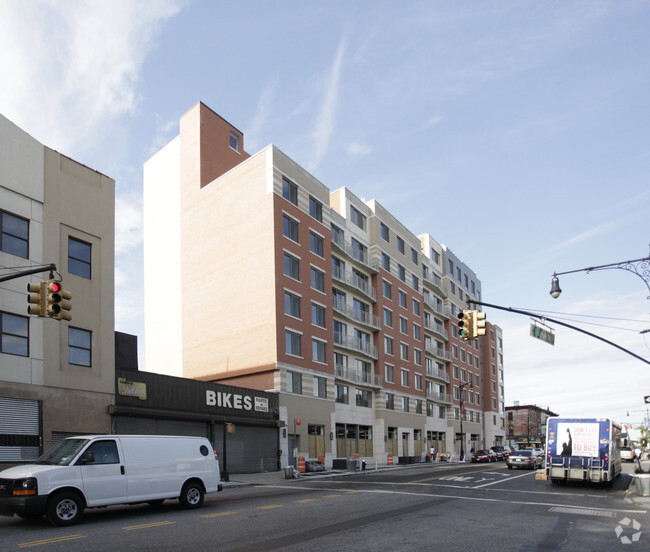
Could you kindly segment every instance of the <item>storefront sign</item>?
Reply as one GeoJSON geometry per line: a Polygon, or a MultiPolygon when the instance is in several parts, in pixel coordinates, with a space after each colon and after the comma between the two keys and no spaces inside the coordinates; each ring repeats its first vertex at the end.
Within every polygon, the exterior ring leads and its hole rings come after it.
{"type": "Polygon", "coordinates": [[[121,377],[118,380],[118,394],[123,396],[127,396],[136,397],[141,400],[147,400],[147,386],[145,383],[133,382],[121,377]]]}
{"type": "Polygon", "coordinates": [[[221,392],[210,390],[206,390],[206,405],[232,409],[249,411],[253,409],[259,412],[269,412],[268,399],[261,397],[231,393],[221,392]]]}

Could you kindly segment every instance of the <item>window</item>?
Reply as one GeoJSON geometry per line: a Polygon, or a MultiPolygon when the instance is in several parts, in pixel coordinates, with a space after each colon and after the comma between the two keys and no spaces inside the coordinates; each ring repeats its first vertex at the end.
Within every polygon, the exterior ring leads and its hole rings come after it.
{"type": "Polygon", "coordinates": [[[23,356],[29,356],[29,318],[25,316],[20,316],[4,312],[0,313],[0,333],[1,337],[0,348],[1,353],[23,356]]]}
{"type": "Polygon", "coordinates": [[[299,281],[299,259],[287,253],[284,253],[284,275],[292,278],[299,281]]]}
{"type": "Polygon", "coordinates": [[[327,381],[325,377],[314,376],[314,392],[313,390],[314,397],[323,398],[327,398],[327,381]]]}
{"type": "Polygon", "coordinates": [[[230,131],[230,135],[229,144],[232,149],[238,152],[240,151],[239,148],[239,135],[232,131],[230,131]]]}
{"type": "Polygon", "coordinates": [[[368,251],[366,246],[354,238],[351,238],[351,252],[354,259],[366,264],[368,263],[368,251]]]}
{"type": "Polygon", "coordinates": [[[408,412],[410,411],[409,398],[407,397],[402,397],[402,406],[403,412],[408,412]]]}
{"type": "Polygon", "coordinates": [[[0,251],[2,251],[26,259],[29,257],[29,220],[16,216],[4,211],[0,211],[0,251]]]}
{"type": "Polygon", "coordinates": [[[422,375],[420,374],[416,374],[414,375],[415,379],[415,388],[418,390],[422,390],[422,375]]]}
{"type": "Polygon", "coordinates": [[[331,227],[332,241],[341,247],[343,246],[344,242],[344,231],[336,225],[332,224],[331,227]]]}
{"type": "Polygon", "coordinates": [[[286,345],[285,353],[295,356],[301,356],[301,335],[298,333],[289,330],[285,330],[285,347],[286,345]]]}
{"type": "Polygon", "coordinates": [[[383,309],[384,315],[384,325],[391,328],[393,327],[392,316],[392,311],[386,308],[383,309]]]}
{"type": "Polygon", "coordinates": [[[300,297],[290,292],[285,291],[285,314],[292,316],[296,318],[300,318],[300,297]]]}
{"type": "Polygon", "coordinates": [[[288,238],[297,243],[299,242],[298,233],[298,222],[284,214],[283,219],[283,235],[288,238]]]}
{"type": "Polygon", "coordinates": [[[384,351],[386,354],[393,355],[393,338],[388,336],[384,336],[384,351]]]}
{"type": "Polygon", "coordinates": [[[91,279],[91,244],[69,237],[68,240],[68,273],[91,279]]]}
{"type": "Polygon", "coordinates": [[[317,362],[324,363],[326,362],[326,343],[318,340],[312,339],[312,359],[317,362]]]}
{"type": "Polygon", "coordinates": [[[399,305],[404,308],[407,308],[407,297],[406,293],[402,290],[399,290],[398,294],[399,298],[399,305]]]}
{"type": "Polygon", "coordinates": [[[310,231],[310,251],[321,257],[325,256],[324,255],[323,241],[324,243],[323,237],[322,237],[310,231]]]}
{"type": "Polygon", "coordinates": [[[422,351],[418,349],[414,349],[414,363],[419,366],[423,365],[422,364],[422,351]]]}
{"type": "Polygon", "coordinates": [[[311,195],[309,198],[309,212],[310,216],[322,223],[322,203],[313,197],[311,195]]]}
{"type": "Polygon", "coordinates": [[[390,256],[385,253],[382,253],[382,266],[385,270],[390,271],[390,256]]]}
{"type": "Polygon", "coordinates": [[[431,249],[431,258],[433,261],[434,262],[439,265],[440,263],[440,253],[433,249],[431,249]]]}
{"type": "Polygon", "coordinates": [[[390,382],[393,383],[394,381],[394,366],[390,365],[391,364],[386,364],[385,367],[385,378],[386,382],[390,382]]]}
{"type": "Polygon", "coordinates": [[[338,403],[349,404],[349,387],[345,385],[336,384],[336,396],[335,401],[338,403]]]}
{"type": "Polygon", "coordinates": [[[296,184],[287,179],[288,178],[283,177],[283,197],[295,205],[298,205],[298,189],[296,184]]]}
{"type": "Polygon", "coordinates": [[[415,249],[411,248],[411,259],[413,263],[417,265],[418,263],[418,253],[415,249]]]}
{"type": "Polygon", "coordinates": [[[406,274],[405,267],[402,267],[404,266],[398,264],[398,277],[401,281],[405,282],[406,280],[406,274]]]}
{"type": "Polygon", "coordinates": [[[312,303],[312,324],[320,327],[325,328],[325,307],[317,304],[312,303]]]}
{"type": "Polygon", "coordinates": [[[401,237],[397,236],[397,247],[399,252],[403,254],[404,254],[405,250],[405,245],[404,241],[401,237]]]}
{"type": "Polygon", "coordinates": [[[386,393],[386,409],[390,410],[394,410],[394,394],[392,393],[386,393]]]}
{"type": "Polygon", "coordinates": [[[392,299],[392,287],[391,283],[385,280],[383,280],[383,296],[388,299],[392,299]]]}
{"type": "Polygon", "coordinates": [[[401,369],[401,385],[405,387],[409,387],[409,371],[405,369],[401,369]]]}
{"type": "Polygon", "coordinates": [[[316,290],[324,292],[325,288],[324,279],[324,272],[314,267],[311,267],[311,287],[316,290]]]}
{"type": "Polygon", "coordinates": [[[400,332],[403,334],[408,334],[408,322],[406,318],[400,316],[400,332]]]}
{"type": "Polygon", "coordinates": [[[417,291],[419,291],[419,279],[414,273],[412,276],[412,287],[417,291]]]}
{"type": "Polygon", "coordinates": [[[68,351],[69,363],[71,364],[90,367],[92,355],[91,354],[91,332],[86,330],[69,327],[68,344],[68,351]]]}
{"type": "Polygon", "coordinates": [[[298,394],[302,394],[302,374],[294,372],[288,371],[287,374],[287,392],[292,393],[298,394]]]}
{"type": "Polygon", "coordinates": [[[408,361],[409,359],[408,345],[405,343],[400,343],[400,358],[403,360],[408,361]]]}
{"type": "Polygon", "coordinates": [[[351,222],[353,223],[361,229],[364,230],[366,229],[366,217],[359,211],[354,207],[350,205],[351,222]]]}
{"type": "Polygon", "coordinates": [[[372,408],[372,392],[367,390],[357,389],[356,392],[356,406],[363,407],[372,408]]]}
{"type": "Polygon", "coordinates": [[[413,324],[413,336],[415,340],[420,341],[421,341],[421,326],[417,325],[418,324],[413,324]]]}
{"type": "Polygon", "coordinates": [[[413,314],[417,316],[420,316],[420,303],[418,300],[414,299],[413,299],[412,303],[413,307],[413,314]]]}
{"type": "Polygon", "coordinates": [[[390,232],[388,226],[382,222],[380,224],[380,234],[382,239],[387,242],[390,242],[390,232]]]}

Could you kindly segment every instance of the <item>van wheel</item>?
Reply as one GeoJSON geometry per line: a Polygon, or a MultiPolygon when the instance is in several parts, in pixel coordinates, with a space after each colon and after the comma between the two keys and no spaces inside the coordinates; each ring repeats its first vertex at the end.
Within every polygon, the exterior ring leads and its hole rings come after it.
{"type": "Polygon", "coordinates": [[[204,497],[204,491],[202,485],[198,482],[191,481],[184,484],[179,499],[181,506],[188,509],[192,509],[200,507],[202,505],[204,497]]]}
{"type": "Polygon", "coordinates": [[[82,499],[76,493],[70,492],[60,492],[51,497],[48,502],[46,510],[46,518],[53,526],[68,526],[79,522],[83,516],[84,506],[82,499]]]}

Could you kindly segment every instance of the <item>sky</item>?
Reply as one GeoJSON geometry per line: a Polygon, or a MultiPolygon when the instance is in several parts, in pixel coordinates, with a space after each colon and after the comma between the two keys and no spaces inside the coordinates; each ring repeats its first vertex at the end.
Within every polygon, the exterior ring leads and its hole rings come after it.
{"type": "MultiPolygon", "coordinates": [[[[650,2],[633,0],[499,1],[404,1],[125,0],[0,0],[0,112],[42,143],[116,180],[116,330],[139,336],[140,367],[154,371],[144,360],[142,165],[179,133],[179,117],[200,100],[244,133],[246,150],[252,154],[272,143],[333,190],[345,186],[361,199],[375,199],[416,235],[428,233],[451,249],[481,279],[484,303],[534,312],[584,328],[650,361],[650,314],[650,279],[619,268],[560,275],[561,297],[549,296],[552,274],[649,257],[650,253],[650,32],[650,2]]],[[[641,422],[648,412],[643,396],[650,395],[650,365],[601,341],[547,321],[555,334],[555,346],[529,336],[531,318],[486,306],[487,320],[504,330],[505,403],[535,404],[564,416],[605,416],[626,423],[641,422]]]]}

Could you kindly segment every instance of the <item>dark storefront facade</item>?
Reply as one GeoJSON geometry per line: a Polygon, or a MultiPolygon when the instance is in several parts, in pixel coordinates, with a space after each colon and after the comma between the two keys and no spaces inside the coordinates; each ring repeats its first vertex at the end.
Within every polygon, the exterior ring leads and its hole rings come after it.
{"type": "Polygon", "coordinates": [[[138,371],[116,369],[115,405],[108,408],[112,418],[112,431],[116,434],[141,434],[186,435],[206,437],[212,442],[219,455],[222,470],[231,473],[250,473],[279,470],[279,403],[277,394],[249,389],[138,371]]]}

